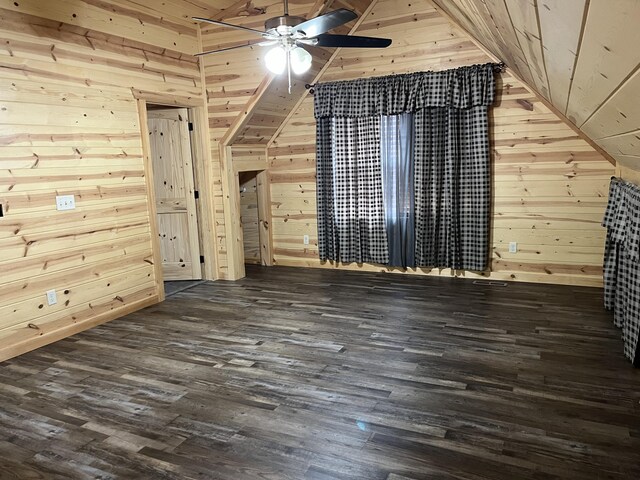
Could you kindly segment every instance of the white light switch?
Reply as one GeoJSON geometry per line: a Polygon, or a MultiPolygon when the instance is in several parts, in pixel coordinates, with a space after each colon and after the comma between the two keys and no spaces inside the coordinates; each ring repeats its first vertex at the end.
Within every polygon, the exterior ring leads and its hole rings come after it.
{"type": "Polygon", "coordinates": [[[517,242],[509,242],[509,253],[517,253],[517,242]]]}
{"type": "Polygon", "coordinates": [[[46,292],[46,293],[48,305],[55,305],[57,302],[57,295],[55,290],[50,290],[46,292]]]}
{"type": "Polygon", "coordinates": [[[304,235],[303,237],[303,241],[304,245],[309,245],[309,235],[304,235]]]}
{"type": "Polygon", "coordinates": [[[61,196],[56,196],[56,207],[58,211],[66,210],[70,210],[75,209],[75,199],[74,195],[63,195],[61,196]]]}

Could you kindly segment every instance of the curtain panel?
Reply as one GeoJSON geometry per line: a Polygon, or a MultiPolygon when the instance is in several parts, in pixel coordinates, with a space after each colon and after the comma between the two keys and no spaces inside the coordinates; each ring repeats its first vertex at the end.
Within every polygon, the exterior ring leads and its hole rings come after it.
{"type": "Polygon", "coordinates": [[[426,109],[416,112],[415,177],[416,233],[416,263],[421,266],[430,266],[479,271],[487,270],[489,259],[490,194],[491,185],[488,122],[488,106],[481,105],[465,109],[426,109]]]}
{"type": "Polygon", "coordinates": [[[329,138],[327,142],[319,142],[318,155],[328,160],[323,162],[322,174],[317,175],[317,197],[321,199],[318,204],[319,236],[320,258],[344,262],[373,263],[388,264],[388,244],[385,230],[380,156],[379,152],[380,134],[379,117],[363,117],[359,118],[324,118],[317,122],[318,134],[329,138]]]}
{"type": "Polygon", "coordinates": [[[380,123],[386,125],[385,117],[409,113],[413,115],[412,130],[414,226],[413,257],[417,266],[478,270],[485,270],[488,266],[490,189],[488,110],[494,99],[495,84],[492,63],[438,72],[425,72],[320,84],[315,86],[314,111],[317,123],[317,189],[319,254],[322,261],[365,262],[389,264],[389,246],[399,243],[395,232],[388,232],[385,223],[385,206],[371,189],[383,185],[381,164],[380,123]],[[350,125],[354,122],[363,127],[362,119],[368,119],[369,129],[358,129],[355,141],[345,139],[355,131],[350,125]],[[356,162],[365,165],[346,168],[344,164],[356,162]],[[372,176],[365,181],[359,173],[365,171],[372,176]],[[344,232],[357,232],[355,239],[344,232]],[[344,188],[358,189],[345,193],[344,188]],[[350,209],[357,204],[357,212],[350,209]]]}
{"type": "Polygon", "coordinates": [[[607,228],[607,234],[604,258],[604,300],[605,308],[614,312],[614,324],[621,329],[625,355],[636,366],[640,366],[639,340],[640,332],[640,187],[617,178],[613,177],[610,183],[609,198],[602,225],[607,228]]]}

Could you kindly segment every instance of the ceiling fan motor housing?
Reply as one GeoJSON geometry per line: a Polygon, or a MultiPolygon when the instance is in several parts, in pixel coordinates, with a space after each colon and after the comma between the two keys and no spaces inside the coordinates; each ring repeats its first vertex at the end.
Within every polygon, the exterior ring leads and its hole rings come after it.
{"type": "Polygon", "coordinates": [[[306,21],[304,17],[295,16],[283,15],[285,16],[280,16],[269,19],[265,22],[265,30],[268,32],[274,30],[281,34],[285,32],[290,32],[292,28],[306,21]]]}

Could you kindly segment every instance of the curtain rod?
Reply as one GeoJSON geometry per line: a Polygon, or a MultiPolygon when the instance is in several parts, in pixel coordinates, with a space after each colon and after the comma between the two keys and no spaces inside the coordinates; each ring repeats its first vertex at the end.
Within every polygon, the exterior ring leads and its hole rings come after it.
{"type": "MultiPolygon", "coordinates": [[[[506,69],[506,65],[503,61],[498,63],[493,63],[493,68],[495,73],[500,73],[505,71],[506,69]]],[[[305,84],[305,89],[309,90],[309,93],[312,94],[314,93],[314,89],[316,85],[317,84],[307,84],[309,83],[305,84]]]]}

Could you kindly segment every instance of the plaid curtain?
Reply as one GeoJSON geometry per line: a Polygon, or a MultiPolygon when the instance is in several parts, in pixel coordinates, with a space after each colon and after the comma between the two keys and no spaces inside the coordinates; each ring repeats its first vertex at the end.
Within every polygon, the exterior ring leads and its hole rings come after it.
{"type": "Polygon", "coordinates": [[[418,265],[482,271],[488,268],[490,212],[490,165],[487,105],[478,105],[466,109],[444,108],[423,109],[416,113],[415,151],[416,155],[415,196],[416,220],[416,261],[418,265]]]}
{"type": "Polygon", "coordinates": [[[342,262],[375,263],[387,264],[388,260],[388,245],[385,231],[380,154],[380,117],[324,117],[317,122],[317,138],[324,141],[318,141],[317,180],[319,251],[321,260],[337,260],[342,262]]]}
{"type": "Polygon", "coordinates": [[[604,259],[604,300],[605,308],[614,311],[614,324],[621,328],[625,356],[631,360],[635,366],[640,366],[640,345],[638,341],[640,333],[640,187],[614,177],[611,179],[608,203],[605,213],[603,223],[607,230],[604,259]]]}
{"type": "Polygon", "coordinates": [[[387,264],[389,257],[381,190],[380,143],[380,117],[408,113],[416,115],[414,124],[415,257],[417,265],[462,269],[485,270],[488,261],[489,205],[490,188],[487,108],[493,102],[495,86],[492,63],[436,72],[423,72],[315,85],[314,108],[317,125],[317,184],[319,259],[378,263],[387,264]],[[365,181],[363,174],[371,175],[365,181]]]}

